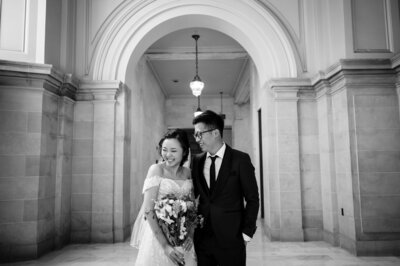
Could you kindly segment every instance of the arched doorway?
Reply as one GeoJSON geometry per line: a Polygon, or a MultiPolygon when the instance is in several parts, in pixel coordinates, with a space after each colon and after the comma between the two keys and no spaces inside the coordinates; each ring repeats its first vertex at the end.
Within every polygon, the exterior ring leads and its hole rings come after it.
{"type": "MultiPolygon", "coordinates": [[[[125,3],[116,9],[112,15],[113,19],[106,23],[101,30],[102,34],[96,46],[90,70],[90,74],[94,80],[118,80],[126,83],[130,74],[136,70],[145,51],[158,39],[172,32],[189,28],[206,28],[222,32],[237,41],[249,54],[253,62],[252,73],[258,73],[252,76],[251,89],[252,93],[250,115],[254,121],[257,121],[257,109],[262,109],[268,104],[267,95],[264,89],[268,80],[272,78],[291,77],[296,77],[300,63],[296,60],[296,50],[291,45],[290,38],[269,10],[255,1],[248,2],[214,1],[199,1],[147,1],[140,4],[133,2],[125,3]]],[[[137,126],[144,124],[143,120],[133,121],[131,128],[132,138],[139,142],[138,146],[132,146],[130,150],[139,152],[143,148],[147,148],[148,134],[137,132],[137,126]]],[[[135,159],[131,158],[131,177],[138,173],[144,178],[144,167],[135,159]]],[[[149,106],[142,106],[132,100],[131,105],[135,107],[136,114],[141,114],[141,118],[149,114],[145,112],[149,106]]],[[[253,122],[248,136],[256,141],[258,139],[257,130],[258,124],[253,122]]],[[[140,186],[131,187],[135,196],[130,200],[140,201],[140,186]]],[[[263,148],[255,145],[255,165],[258,170],[258,164],[265,164],[259,161],[258,150],[263,148]]],[[[131,82],[129,85],[135,94],[135,84],[131,82]]],[[[136,97],[131,95],[131,100],[136,97]]]]}
{"type": "Polygon", "coordinates": [[[98,40],[92,61],[90,74],[94,80],[125,80],[128,64],[136,64],[146,49],[159,38],[179,29],[200,27],[213,29],[227,34],[243,46],[253,59],[259,73],[259,84],[263,85],[268,78],[281,77],[295,77],[297,73],[296,51],[291,46],[290,39],[271,13],[266,8],[255,1],[247,2],[236,2],[232,4],[229,0],[217,1],[204,1],[161,1],[150,1],[146,4],[128,3],[116,9],[114,19],[106,24],[102,30],[102,37],[98,40]]]}

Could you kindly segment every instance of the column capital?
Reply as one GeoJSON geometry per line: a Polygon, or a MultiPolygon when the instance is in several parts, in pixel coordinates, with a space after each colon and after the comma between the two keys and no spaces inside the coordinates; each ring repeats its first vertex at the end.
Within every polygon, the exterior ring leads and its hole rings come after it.
{"type": "Polygon", "coordinates": [[[267,86],[273,91],[275,100],[280,101],[297,101],[300,97],[300,92],[313,91],[310,79],[298,78],[282,78],[280,79],[272,79],[268,81],[267,86]]]}
{"type": "Polygon", "coordinates": [[[80,101],[91,101],[95,100],[104,101],[115,101],[121,91],[123,86],[122,82],[116,80],[106,81],[91,81],[81,80],[80,85],[79,83],[79,88],[76,94],[76,99],[80,101]]]}

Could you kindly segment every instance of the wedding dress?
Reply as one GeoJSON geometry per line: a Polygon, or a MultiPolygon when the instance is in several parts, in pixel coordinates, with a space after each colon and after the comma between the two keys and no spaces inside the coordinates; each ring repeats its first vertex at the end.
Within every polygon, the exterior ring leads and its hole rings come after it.
{"type": "MultiPolygon", "coordinates": [[[[149,266],[176,266],[171,259],[165,254],[163,249],[153,233],[153,232],[148,223],[144,218],[143,214],[144,212],[143,207],[140,211],[133,228],[131,240],[131,246],[135,247],[139,249],[135,265],[138,266],[142,265],[149,266]]],[[[174,180],[157,176],[146,178],[143,188],[143,193],[148,189],[155,186],[159,186],[157,199],[160,199],[168,194],[173,194],[178,197],[190,194],[193,189],[193,184],[191,179],[181,180],[174,180]]],[[[194,249],[193,246],[190,251],[185,252],[185,266],[193,266],[197,265],[194,249]]]]}

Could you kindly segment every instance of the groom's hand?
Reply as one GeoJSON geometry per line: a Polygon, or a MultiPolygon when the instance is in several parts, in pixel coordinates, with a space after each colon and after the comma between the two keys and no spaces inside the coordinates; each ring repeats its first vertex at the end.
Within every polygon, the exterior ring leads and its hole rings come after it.
{"type": "Polygon", "coordinates": [[[180,265],[185,265],[184,256],[185,255],[174,248],[168,245],[164,250],[165,253],[175,264],[180,265]]]}
{"type": "Polygon", "coordinates": [[[185,251],[189,251],[193,246],[193,241],[191,237],[186,237],[188,238],[184,241],[183,245],[182,245],[185,251]]]}
{"type": "Polygon", "coordinates": [[[248,243],[249,242],[250,242],[252,238],[251,238],[245,234],[243,233],[242,232],[243,239],[245,246],[246,247],[248,243]]]}

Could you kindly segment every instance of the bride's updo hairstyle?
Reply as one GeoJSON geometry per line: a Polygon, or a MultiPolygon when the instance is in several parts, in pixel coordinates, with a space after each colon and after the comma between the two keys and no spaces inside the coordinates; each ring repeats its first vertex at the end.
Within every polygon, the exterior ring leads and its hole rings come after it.
{"type": "Polygon", "coordinates": [[[177,139],[182,147],[183,151],[182,161],[180,162],[180,166],[184,166],[182,165],[188,160],[189,152],[189,147],[190,147],[188,138],[187,134],[184,130],[180,129],[171,129],[163,136],[159,142],[158,146],[158,150],[161,157],[162,145],[165,139],[177,139]]]}

